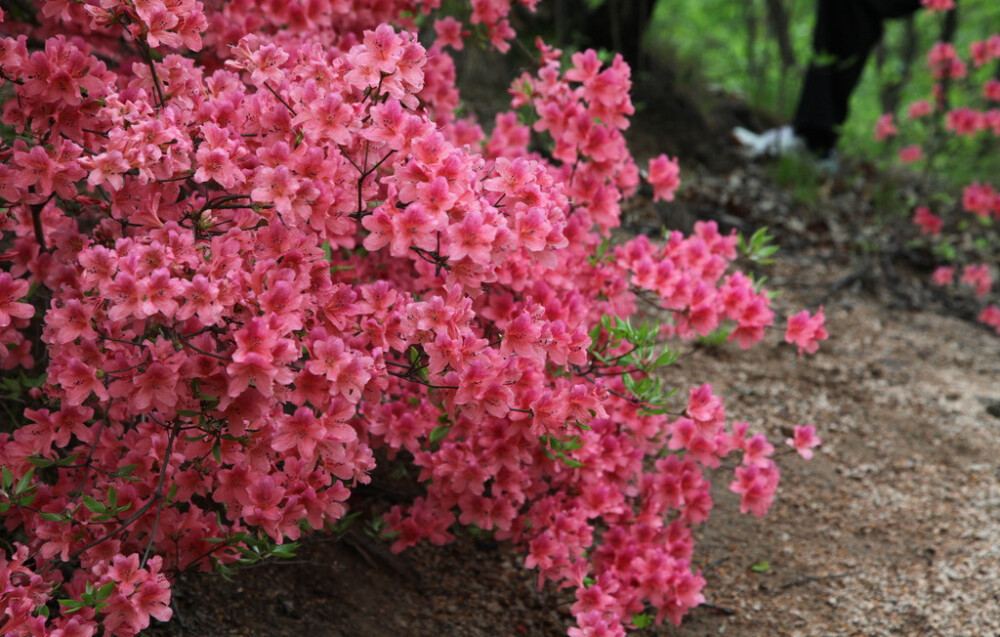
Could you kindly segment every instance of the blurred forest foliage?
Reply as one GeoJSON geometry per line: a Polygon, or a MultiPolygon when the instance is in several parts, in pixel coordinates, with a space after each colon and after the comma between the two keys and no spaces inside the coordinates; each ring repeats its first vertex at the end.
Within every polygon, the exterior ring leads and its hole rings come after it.
{"type": "MultiPolygon", "coordinates": [[[[813,54],[811,46],[816,0],[553,0],[547,3],[555,39],[568,49],[588,47],[623,52],[639,78],[655,81],[656,69],[667,67],[684,83],[742,97],[753,108],[770,115],[778,122],[788,122],[794,110],[804,73],[813,54]]],[[[1000,0],[959,0],[958,9],[949,16],[922,11],[907,19],[886,21],[883,42],[869,59],[864,76],[853,97],[840,148],[842,154],[891,160],[900,143],[920,143],[941,132],[902,126],[901,142],[882,144],[873,139],[873,127],[878,115],[894,111],[898,121],[905,121],[906,107],[915,100],[929,98],[933,84],[925,55],[944,34],[968,63],[970,43],[1000,32],[1000,0]]],[[[984,169],[996,173],[997,138],[967,140],[941,135],[923,169],[958,180],[977,178],[984,169]],[[947,159],[957,154],[968,159],[959,165],[947,159]]],[[[957,107],[977,99],[985,77],[1000,76],[1000,66],[992,64],[977,70],[969,63],[969,77],[950,88],[950,106],[957,107]]]]}

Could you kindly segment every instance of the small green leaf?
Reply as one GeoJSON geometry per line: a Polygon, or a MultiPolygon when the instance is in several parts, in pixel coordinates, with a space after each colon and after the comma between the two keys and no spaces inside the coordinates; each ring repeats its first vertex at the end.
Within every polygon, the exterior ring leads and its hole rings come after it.
{"type": "Polygon", "coordinates": [[[764,572],[772,568],[768,561],[764,560],[761,560],[750,567],[750,570],[754,572],[764,572]]]}
{"type": "Polygon", "coordinates": [[[450,425],[440,425],[442,426],[435,427],[430,433],[428,438],[431,443],[436,443],[445,438],[450,431],[451,427],[450,425]]]}
{"type": "Polygon", "coordinates": [[[95,601],[101,601],[108,598],[113,590],[115,586],[116,582],[112,581],[105,584],[98,588],[95,594],[95,601]]]}
{"type": "Polygon", "coordinates": [[[631,619],[631,623],[638,629],[649,627],[653,622],[653,616],[647,613],[643,613],[639,614],[633,614],[631,619]]]}
{"type": "Polygon", "coordinates": [[[656,367],[660,367],[673,364],[677,360],[678,356],[677,352],[669,349],[665,349],[656,360],[655,365],[656,367]]]}
{"type": "Polygon", "coordinates": [[[84,495],[82,499],[85,507],[93,513],[102,514],[106,512],[107,510],[106,506],[90,496],[84,495]]]}
{"type": "Polygon", "coordinates": [[[44,520],[51,521],[61,522],[65,519],[63,513],[40,512],[39,514],[44,520]]]}
{"type": "MultiPolygon", "coordinates": [[[[31,489],[28,488],[36,467],[31,467],[18,482],[14,490],[14,494],[17,495],[25,493],[31,489]]],[[[33,490],[34,486],[31,487],[33,490]]]]}
{"type": "Polygon", "coordinates": [[[130,464],[128,465],[124,465],[114,472],[113,477],[126,477],[131,475],[138,466],[138,464],[130,464]]]}
{"type": "Polygon", "coordinates": [[[4,467],[0,467],[0,486],[5,490],[9,490],[13,486],[14,480],[13,474],[10,471],[6,466],[2,466],[4,467]]]}

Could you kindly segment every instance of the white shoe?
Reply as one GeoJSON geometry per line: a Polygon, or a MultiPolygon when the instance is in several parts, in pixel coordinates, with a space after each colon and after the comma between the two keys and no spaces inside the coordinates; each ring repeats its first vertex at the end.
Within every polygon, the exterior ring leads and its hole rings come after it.
{"type": "Polygon", "coordinates": [[[744,154],[750,158],[765,156],[782,156],[804,152],[806,148],[804,140],[795,134],[792,126],[784,126],[779,128],[771,129],[760,134],[755,133],[747,129],[740,127],[734,128],[732,132],[733,136],[743,148],[744,154]]]}
{"type": "Polygon", "coordinates": [[[749,158],[799,156],[810,159],[820,173],[831,176],[839,172],[839,161],[835,148],[824,155],[819,155],[809,151],[804,139],[796,134],[791,126],[783,126],[758,134],[741,127],[733,128],[732,135],[742,147],[743,154],[749,158]]]}

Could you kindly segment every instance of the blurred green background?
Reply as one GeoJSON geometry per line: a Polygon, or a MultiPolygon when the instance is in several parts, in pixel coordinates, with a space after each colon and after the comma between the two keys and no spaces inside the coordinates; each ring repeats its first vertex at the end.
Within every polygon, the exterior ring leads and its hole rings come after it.
{"type": "MultiPolygon", "coordinates": [[[[690,2],[660,0],[654,4],[652,18],[645,35],[644,48],[655,64],[670,64],[685,81],[738,95],[754,108],[772,115],[779,123],[791,120],[805,69],[809,61],[816,0],[709,0],[690,2]],[[786,27],[779,34],[769,10],[779,5],[786,15],[786,27]],[[783,64],[780,45],[782,38],[790,52],[791,64],[783,64]]],[[[887,21],[884,41],[868,61],[864,76],[852,99],[850,116],[844,128],[840,151],[842,155],[890,160],[899,146],[922,142],[930,131],[916,129],[916,125],[906,121],[906,108],[912,101],[929,97],[933,81],[927,68],[926,54],[943,33],[945,14],[920,11],[911,19],[887,21]],[[902,135],[888,145],[874,141],[873,127],[894,87],[898,85],[897,116],[902,135]],[[907,73],[908,48],[914,49],[907,73]]],[[[953,40],[959,54],[969,63],[969,78],[952,86],[951,106],[958,106],[975,100],[986,78],[1000,74],[996,61],[976,70],[969,60],[969,43],[1000,32],[1000,0],[960,0],[953,40]]],[[[944,177],[963,180],[997,172],[996,137],[956,140],[948,134],[931,143],[938,145],[938,156],[919,167],[944,177]],[[965,159],[957,164],[951,159],[957,152],[965,159]]]]}

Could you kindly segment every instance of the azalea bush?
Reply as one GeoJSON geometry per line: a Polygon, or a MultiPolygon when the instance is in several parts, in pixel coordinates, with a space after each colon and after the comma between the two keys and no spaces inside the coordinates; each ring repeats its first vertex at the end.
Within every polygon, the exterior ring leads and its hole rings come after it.
{"type": "MultiPolygon", "coordinates": [[[[353,487],[370,481],[377,460],[413,466],[423,495],[385,513],[379,526],[396,551],[425,540],[444,545],[464,526],[516,544],[540,579],[575,589],[573,635],[620,635],[637,621],[674,621],[703,601],[704,578],[692,567],[692,526],[706,520],[713,505],[705,469],[736,452],[731,485],[745,513],[765,514],[780,479],[771,443],[743,423],[727,423],[724,406],[709,384],[667,388],[655,371],[677,357],[663,342],[726,332],[744,349],[759,341],[774,320],[767,292],[733,267],[738,239],[702,222],[690,237],[671,231],[661,243],[641,236],[616,247],[608,243],[624,198],[634,195],[641,175],[621,136],[631,114],[629,69],[619,57],[604,65],[592,51],[574,53],[564,67],[560,53],[539,43],[537,67],[514,82],[510,111],[498,115],[488,137],[474,120],[456,118],[455,67],[444,47],[461,47],[466,36],[509,47],[508,1],[477,0],[451,16],[435,17],[431,1],[324,2],[53,0],[5,5],[0,51],[3,139],[0,149],[0,402],[4,415],[0,435],[0,633],[7,635],[132,635],[170,616],[170,576],[185,568],[231,572],[242,563],[289,555],[299,536],[345,524],[353,487]],[[640,298],[659,306],[660,324],[631,324],[640,298]]],[[[784,338],[810,353],[825,336],[822,313],[805,312],[790,318],[784,338]]],[[[678,162],[661,155],[645,168],[657,198],[670,199],[679,184],[678,162]]],[[[812,427],[798,427],[788,443],[807,457],[819,441],[812,427]]]]}
{"type": "MultiPolygon", "coordinates": [[[[884,114],[875,124],[875,138],[880,141],[899,137],[904,145],[898,151],[898,161],[931,169],[936,158],[954,165],[973,164],[972,160],[995,157],[1000,146],[1000,33],[971,44],[966,59],[950,42],[936,42],[927,54],[927,69],[936,81],[931,96],[909,104],[904,122],[897,124],[892,114],[884,114]]],[[[931,201],[919,202],[913,213],[913,221],[938,258],[945,262],[932,273],[931,282],[937,286],[955,286],[972,294],[980,302],[979,320],[1000,334],[1000,307],[995,300],[994,285],[996,268],[1000,266],[1000,238],[996,224],[1000,219],[1000,195],[992,184],[996,165],[989,164],[989,174],[972,175],[973,181],[962,184],[959,198],[938,192],[931,201]]],[[[955,8],[953,0],[923,0],[930,11],[947,11],[955,8]]]]}

